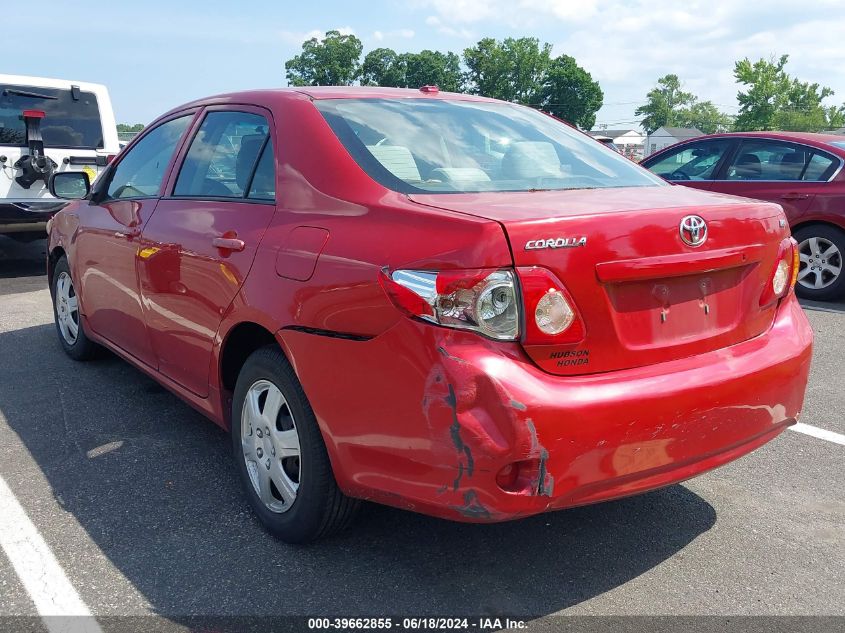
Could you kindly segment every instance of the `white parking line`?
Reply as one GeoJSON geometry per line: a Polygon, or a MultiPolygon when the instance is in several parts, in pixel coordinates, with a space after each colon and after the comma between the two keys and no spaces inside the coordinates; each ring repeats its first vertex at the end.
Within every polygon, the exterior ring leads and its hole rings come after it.
{"type": "Polygon", "coordinates": [[[88,608],[77,593],[44,540],[4,480],[0,476],[0,544],[20,580],[33,602],[47,629],[52,633],[101,633],[101,629],[88,608]]]}
{"type": "Polygon", "coordinates": [[[845,446],[845,435],[837,433],[799,422],[796,424],[789,427],[788,428],[794,431],[845,446]]]}

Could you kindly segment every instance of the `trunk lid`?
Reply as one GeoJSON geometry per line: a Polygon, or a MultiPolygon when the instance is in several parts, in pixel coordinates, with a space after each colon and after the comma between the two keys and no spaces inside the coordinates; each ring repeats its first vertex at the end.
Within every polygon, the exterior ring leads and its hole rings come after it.
{"type": "Polygon", "coordinates": [[[499,221],[507,234],[516,266],[540,266],[550,269],[567,287],[584,321],[586,335],[580,343],[565,345],[524,345],[526,352],[543,370],[562,375],[586,374],[642,366],[725,348],[765,332],[773,322],[776,304],[760,307],[761,296],[775,268],[779,245],[789,234],[780,206],[680,187],[659,187],[469,194],[410,195],[414,202],[499,221]],[[699,247],[690,246],[681,239],[681,220],[692,214],[707,222],[707,238],[699,247]]]}

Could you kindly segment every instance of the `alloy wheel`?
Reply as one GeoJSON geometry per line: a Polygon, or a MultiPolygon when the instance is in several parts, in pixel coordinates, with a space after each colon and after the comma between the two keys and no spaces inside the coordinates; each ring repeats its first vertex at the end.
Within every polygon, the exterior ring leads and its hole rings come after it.
{"type": "Polygon", "coordinates": [[[829,287],[837,281],[842,270],[842,254],[836,245],[828,239],[821,237],[812,237],[802,241],[799,245],[799,253],[800,261],[797,281],[801,286],[808,289],[817,290],[829,287]]]}
{"type": "Polygon", "coordinates": [[[241,443],[247,471],[254,490],[267,509],[276,513],[286,512],[292,507],[299,489],[301,469],[300,459],[301,455],[299,436],[291,408],[279,388],[270,381],[258,380],[248,389],[244,402],[241,418],[241,443]]]}
{"type": "Polygon", "coordinates": [[[57,279],[55,297],[57,321],[61,335],[67,344],[72,346],[76,343],[79,332],[79,320],[78,301],[69,273],[61,272],[57,279]]]}

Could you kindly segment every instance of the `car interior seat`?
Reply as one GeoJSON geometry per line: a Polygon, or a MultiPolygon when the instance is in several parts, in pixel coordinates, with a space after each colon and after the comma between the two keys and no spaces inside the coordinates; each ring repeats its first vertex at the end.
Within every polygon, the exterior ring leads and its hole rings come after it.
{"type": "Polygon", "coordinates": [[[422,181],[420,173],[412,154],[408,148],[403,146],[382,144],[380,145],[370,145],[366,146],[368,150],[379,162],[384,167],[395,176],[405,181],[422,181]]]}
{"type": "Polygon", "coordinates": [[[805,156],[803,152],[794,151],[783,155],[780,161],[779,168],[779,173],[781,179],[788,180],[800,180],[805,162],[805,156]]]}
{"type": "Polygon", "coordinates": [[[513,179],[517,180],[561,176],[561,163],[554,146],[548,142],[522,141],[511,144],[503,156],[501,166],[501,171],[503,179],[513,179]]]}
{"type": "Polygon", "coordinates": [[[751,180],[760,179],[762,175],[762,167],[760,159],[757,155],[751,153],[747,153],[740,156],[734,169],[734,174],[735,178],[745,180],[751,180]]]}

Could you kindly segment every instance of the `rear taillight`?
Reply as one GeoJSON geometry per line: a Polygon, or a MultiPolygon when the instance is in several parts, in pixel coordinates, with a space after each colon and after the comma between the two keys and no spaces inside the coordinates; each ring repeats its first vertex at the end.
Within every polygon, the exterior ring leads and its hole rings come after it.
{"type": "Polygon", "coordinates": [[[576,343],[585,337],[585,326],[572,298],[564,286],[550,270],[539,267],[517,267],[523,298],[523,303],[526,316],[523,343],[531,345],[554,344],[558,345],[576,343]]]}
{"type": "Polygon", "coordinates": [[[792,248],[792,267],[790,281],[789,283],[790,289],[794,289],[796,284],[800,267],[800,252],[798,243],[794,238],[790,237],[790,240],[792,248]]]}
{"type": "Polygon", "coordinates": [[[778,250],[775,267],[765,287],[760,299],[760,306],[767,306],[787,295],[794,287],[797,280],[799,261],[797,242],[791,238],[786,238],[781,243],[778,250]]]}
{"type": "Polygon", "coordinates": [[[443,326],[471,330],[497,340],[516,340],[519,336],[519,300],[513,271],[508,269],[476,269],[470,270],[429,271],[411,270],[382,271],[380,281],[388,295],[398,307],[410,315],[443,326]]]}
{"type": "Polygon", "coordinates": [[[438,325],[475,331],[494,339],[512,341],[521,337],[524,344],[564,344],[577,342],[583,339],[585,332],[584,324],[571,297],[560,281],[549,270],[538,267],[522,267],[515,269],[485,269],[437,271],[411,270],[382,271],[380,278],[381,284],[395,305],[409,315],[438,325]]]}

